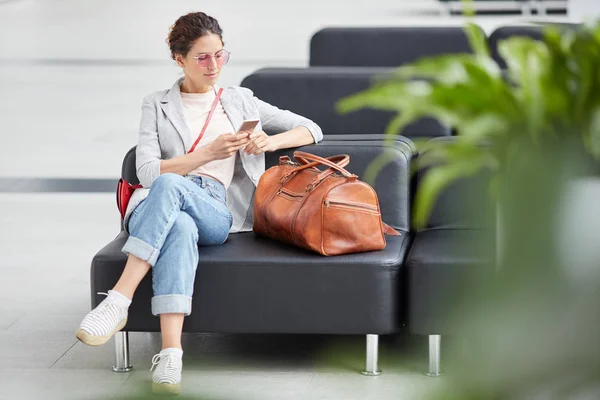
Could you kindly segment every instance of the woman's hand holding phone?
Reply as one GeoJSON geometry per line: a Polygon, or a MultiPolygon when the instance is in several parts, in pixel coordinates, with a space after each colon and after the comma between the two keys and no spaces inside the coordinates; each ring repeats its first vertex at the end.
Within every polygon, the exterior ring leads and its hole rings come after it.
{"type": "Polygon", "coordinates": [[[277,150],[272,136],[267,135],[263,130],[258,132],[253,132],[250,136],[250,143],[246,146],[245,151],[248,154],[258,155],[267,152],[271,152],[277,150]]]}
{"type": "Polygon", "coordinates": [[[257,155],[267,151],[274,151],[275,149],[271,138],[263,131],[253,132],[260,120],[246,120],[241,126],[236,134],[223,134],[218,137],[211,144],[206,147],[209,152],[209,157],[213,160],[225,159],[234,155],[237,151],[245,148],[245,153],[257,155]]]}
{"type": "Polygon", "coordinates": [[[246,132],[238,132],[237,134],[229,133],[218,136],[212,143],[207,146],[211,160],[219,160],[228,158],[234,155],[239,150],[244,148],[250,141],[249,134],[246,132]]]}

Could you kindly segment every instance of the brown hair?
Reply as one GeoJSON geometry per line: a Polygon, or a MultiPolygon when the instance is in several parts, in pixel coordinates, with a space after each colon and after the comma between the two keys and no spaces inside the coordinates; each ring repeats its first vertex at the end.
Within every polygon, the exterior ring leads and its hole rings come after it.
{"type": "Polygon", "coordinates": [[[174,25],[171,26],[167,40],[171,53],[171,57],[175,60],[176,53],[186,57],[194,42],[199,38],[208,34],[217,34],[223,43],[222,30],[216,19],[202,12],[194,12],[182,16],[178,18],[174,25]]]}

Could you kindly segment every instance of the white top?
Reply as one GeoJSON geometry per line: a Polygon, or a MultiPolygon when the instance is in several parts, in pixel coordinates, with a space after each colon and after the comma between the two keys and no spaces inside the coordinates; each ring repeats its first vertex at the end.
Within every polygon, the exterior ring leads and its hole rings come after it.
{"type": "MultiPolygon", "coordinates": [[[[191,134],[192,144],[196,141],[204,125],[216,96],[214,89],[208,92],[204,93],[181,93],[184,115],[191,134]]],[[[220,102],[219,102],[203,136],[194,151],[197,151],[213,142],[216,138],[222,134],[236,133],[234,129],[220,102]]],[[[203,174],[208,175],[217,179],[223,183],[226,189],[230,186],[234,173],[236,154],[226,159],[212,161],[188,173],[191,175],[199,175],[203,174]]]]}
{"type": "MultiPolygon", "coordinates": [[[[185,120],[180,88],[184,78],[180,77],[171,88],[154,92],[145,97],[142,103],[138,143],[136,149],[136,174],[143,188],[135,190],[130,200],[125,215],[123,227],[127,230],[127,223],[133,211],[148,195],[152,184],[160,175],[160,167],[161,161],[184,155],[191,147],[199,132],[191,133],[185,120]]],[[[309,119],[269,104],[255,97],[251,90],[237,86],[224,88],[221,99],[222,106],[234,128],[240,127],[244,120],[257,119],[261,121],[255,130],[263,130],[273,134],[287,131],[299,126],[304,126],[312,133],[315,143],[324,139],[320,127],[309,119]]],[[[233,224],[230,232],[247,231],[252,229],[253,221],[253,196],[254,190],[265,170],[265,154],[251,155],[239,150],[235,160],[234,176],[227,191],[227,204],[233,215],[233,224]]]]}

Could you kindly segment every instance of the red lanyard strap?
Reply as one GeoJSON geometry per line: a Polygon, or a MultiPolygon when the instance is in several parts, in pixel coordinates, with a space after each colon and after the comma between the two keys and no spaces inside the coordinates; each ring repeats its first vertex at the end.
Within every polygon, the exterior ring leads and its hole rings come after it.
{"type": "Polygon", "coordinates": [[[211,109],[202,129],[198,137],[192,146],[188,153],[189,153],[193,152],[203,136],[204,136],[206,130],[218,103],[222,93],[223,89],[221,88],[220,88],[216,96],[211,109]]]}

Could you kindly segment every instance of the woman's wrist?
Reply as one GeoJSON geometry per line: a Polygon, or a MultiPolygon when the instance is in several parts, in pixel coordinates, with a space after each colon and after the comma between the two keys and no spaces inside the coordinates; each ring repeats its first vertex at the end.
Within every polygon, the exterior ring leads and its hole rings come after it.
{"type": "Polygon", "coordinates": [[[282,137],[283,133],[282,133],[270,136],[270,148],[269,150],[273,152],[279,150],[283,148],[282,137]]]}
{"type": "Polygon", "coordinates": [[[208,163],[212,161],[214,161],[214,156],[211,150],[211,149],[210,145],[209,145],[198,149],[191,153],[196,163],[200,165],[200,166],[208,163]]]}

